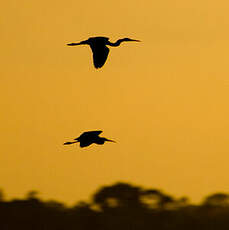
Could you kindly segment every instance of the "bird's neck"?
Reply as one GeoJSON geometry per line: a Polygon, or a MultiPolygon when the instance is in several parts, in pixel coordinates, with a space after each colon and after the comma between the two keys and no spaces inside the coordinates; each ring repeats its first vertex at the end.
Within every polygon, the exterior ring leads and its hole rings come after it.
{"type": "Polygon", "coordinates": [[[108,40],[107,45],[111,46],[115,46],[113,47],[118,46],[122,43],[120,42],[123,42],[123,39],[121,39],[117,40],[117,41],[113,43],[109,41],[108,40]]]}

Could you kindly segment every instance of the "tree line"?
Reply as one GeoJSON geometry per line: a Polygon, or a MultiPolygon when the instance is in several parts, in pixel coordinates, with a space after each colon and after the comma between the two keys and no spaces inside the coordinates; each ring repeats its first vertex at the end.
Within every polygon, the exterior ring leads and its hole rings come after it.
{"type": "Polygon", "coordinates": [[[5,201],[3,192],[0,192],[0,230],[85,230],[94,229],[103,230],[145,230],[149,229],[162,230],[189,230],[193,229],[198,230],[224,230],[229,229],[229,194],[223,193],[218,193],[212,194],[204,198],[202,203],[195,205],[190,203],[188,197],[184,197],[176,198],[158,189],[147,189],[127,183],[120,182],[109,186],[102,187],[93,194],[91,203],[82,201],[71,207],[67,207],[65,204],[54,200],[46,201],[41,200],[36,191],[29,191],[25,199],[14,199],[9,201],[5,201]]]}

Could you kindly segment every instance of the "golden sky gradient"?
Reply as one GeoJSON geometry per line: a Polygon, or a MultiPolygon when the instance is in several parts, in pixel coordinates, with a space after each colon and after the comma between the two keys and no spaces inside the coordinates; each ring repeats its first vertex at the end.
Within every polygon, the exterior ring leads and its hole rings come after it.
{"type": "Polygon", "coordinates": [[[0,91],[1,95],[1,122],[0,187],[5,191],[7,198],[22,197],[28,191],[32,189],[40,191],[43,199],[53,198],[71,204],[79,200],[86,199],[100,186],[122,181],[146,187],[159,188],[175,196],[188,195],[192,201],[199,201],[205,195],[218,191],[229,192],[229,71],[228,64],[229,42],[229,3],[225,0],[196,0],[188,1],[180,0],[146,1],[126,0],[111,1],[107,0],[94,1],[88,0],[81,1],[71,0],[50,1],[8,0],[1,3],[0,25],[1,31],[0,41],[1,77],[0,91]],[[107,36],[112,41],[125,37],[142,40],[141,43],[123,43],[119,48],[112,47],[107,62],[101,70],[93,68],[91,51],[88,46],[68,47],[66,43],[84,40],[91,36],[107,36]],[[117,144],[107,143],[103,146],[93,145],[84,149],[74,146],[63,146],[64,142],[70,140],[85,131],[98,129],[104,131],[103,136],[116,140],[117,144]]]}

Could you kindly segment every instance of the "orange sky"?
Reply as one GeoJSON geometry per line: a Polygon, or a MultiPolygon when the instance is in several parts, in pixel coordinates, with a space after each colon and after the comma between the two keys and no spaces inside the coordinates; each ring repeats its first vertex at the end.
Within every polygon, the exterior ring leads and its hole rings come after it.
{"type": "Polygon", "coordinates": [[[1,80],[0,88],[1,98],[1,122],[0,187],[5,191],[7,198],[21,197],[31,189],[38,190],[44,199],[52,198],[72,204],[76,201],[87,198],[100,186],[123,181],[147,187],[159,188],[175,196],[187,195],[194,201],[198,201],[205,195],[218,191],[229,192],[229,176],[228,172],[229,150],[229,73],[228,64],[229,42],[229,27],[228,1],[201,0],[186,1],[180,0],[146,1],[104,1],[77,1],[73,0],[49,1],[10,0],[2,2],[0,18],[1,80]],[[91,36],[107,36],[112,41],[124,37],[143,40],[141,43],[126,43],[117,48],[112,48],[107,62],[101,70],[94,70],[90,48],[86,46],[68,47],[66,43],[84,40],[91,36]],[[107,143],[103,146],[94,145],[84,149],[74,146],[62,146],[64,142],[76,137],[85,130],[104,130],[103,136],[116,140],[117,144],[107,143]]]}

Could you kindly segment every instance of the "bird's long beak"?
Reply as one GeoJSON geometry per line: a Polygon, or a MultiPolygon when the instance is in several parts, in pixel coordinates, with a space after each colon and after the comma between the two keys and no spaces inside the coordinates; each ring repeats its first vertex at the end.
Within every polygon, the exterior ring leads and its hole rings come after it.
{"type": "Polygon", "coordinates": [[[130,39],[130,41],[142,42],[140,40],[130,39]]]}

